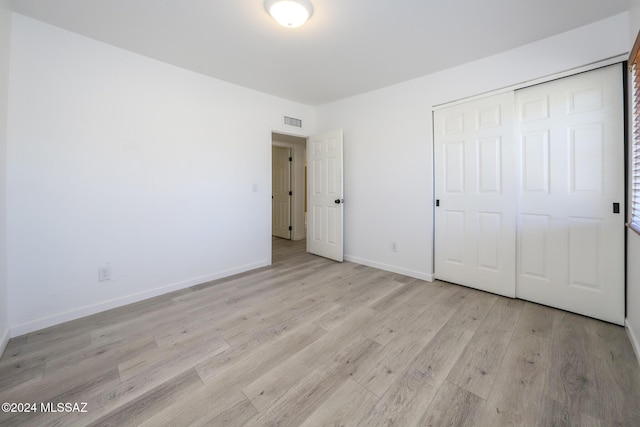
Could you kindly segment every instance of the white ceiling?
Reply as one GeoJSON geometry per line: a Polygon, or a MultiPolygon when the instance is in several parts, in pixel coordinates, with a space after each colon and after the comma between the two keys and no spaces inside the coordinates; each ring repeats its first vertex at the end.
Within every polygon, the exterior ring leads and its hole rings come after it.
{"type": "Polygon", "coordinates": [[[630,0],[312,0],[315,10],[313,17],[305,26],[295,29],[282,28],[266,14],[262,0],[12,0],[12,9],[17,12],[131,51],[226,81],[309,105],[319,105],[435,72],[544,38],[626,11],[630,0]]]}

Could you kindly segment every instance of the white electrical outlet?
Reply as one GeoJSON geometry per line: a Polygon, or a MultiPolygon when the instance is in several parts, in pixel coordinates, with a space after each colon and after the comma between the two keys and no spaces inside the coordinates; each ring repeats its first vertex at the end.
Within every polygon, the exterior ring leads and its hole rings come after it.
{"type": "Polygon", "coordinates": [[[397,243],[395,242],[391,242],[391,251],[393,252],[397,252],[397,243]]]}
{"type": "Polygon", "coordinates": [[[101,281],[107,281],[111,279],[111,268],[109,265],[104,267],[99,268],[98,275],[98,280],[101,281]]]}

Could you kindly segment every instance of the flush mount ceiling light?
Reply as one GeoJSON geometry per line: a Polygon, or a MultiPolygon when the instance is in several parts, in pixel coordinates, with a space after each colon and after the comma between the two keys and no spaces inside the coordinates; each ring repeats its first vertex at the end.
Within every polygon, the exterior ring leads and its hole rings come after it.
{"type": "Polygon", "coordinates": [[[313,6],[309,0],[264,0],[264,6],[266,10],[277,22],[286,27],[291,28],[295,28],[304,24],[313,14],[313,6]]]}

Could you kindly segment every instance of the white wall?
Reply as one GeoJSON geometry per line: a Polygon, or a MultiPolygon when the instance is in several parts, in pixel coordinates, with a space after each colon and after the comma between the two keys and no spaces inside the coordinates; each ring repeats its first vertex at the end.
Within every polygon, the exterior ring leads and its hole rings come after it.
{"type": "Polygon", "coordinates": [[[315,108],[267,96],[143,57],[13,14],[8,147],[8,237],[9,323],[13,336],[63,321],[182,287],[270,263],[271,131],[291,133],[280,125],[283,113],[303,120],[302,136],[343,127],[345,140],[345,258],[419,278],[432,278],[432,106],[537,78],[627,52],[629,48],[629,15],[624,14],[504,53],[398,85],[315,108]],[[97,281],[98,267],[111,263],[112,281],[97,281]],[[391,242],[397,242],[398,252],[391,252],[391,242]],[[259,192],[250,191],[255,182],[259,192]]]}
{"type": "MultiPolygon", "coordinates": [[[[637,356],[640,362],[640,236],[631,230],[627,230],[627,328],[637,356]]],[[[629,45],[629,51],[632,47],[637,35],[640,30],[640,0],[631,0],[630,4],[629,45]]]]}
{"type": "Polygon", "coordinates": [[[7,135],[7,114],[10,44],[11,18],[9,0],[0,0],[0,356],[9,340],[8,298],[6,264],[6,197],[7,135]]]}
{"type": "Polygon", "coordinates": [[[433,272],[433,224],[432,129],[431,118],[432,106],[502,88],[570,69],[624,53],[628,51],[628,14],[625,13],[560,35],[455,68],[383,89],[322,106],[318,110],[318,130],[322,131],[338,128],[344,129],[345,201],[345,258],[416,277],[430,279],[433,272]],[[391,252],[391,241],[397,242],[398,252],[391,252]]]}
{"type": "Polygon", "coordinates": [[[220,81],[168,65],[14,14],[11,44],[8,151],[8,202],[9,322],[13,336],[129,302],[269,264],[271,255],[271,131],[286,131],[281,124],[283,114],[303,119],[303,135],[314,132],[314,109],[220,81]],[[111,265],[112,281],[98,282],[98,267],[111,265]]]}
{"type": "Polygon", "coordinates": [[[640,0],[629,0],[629,51],[632,48],[635,41],[637,35],[640,30],[640,0]]]}

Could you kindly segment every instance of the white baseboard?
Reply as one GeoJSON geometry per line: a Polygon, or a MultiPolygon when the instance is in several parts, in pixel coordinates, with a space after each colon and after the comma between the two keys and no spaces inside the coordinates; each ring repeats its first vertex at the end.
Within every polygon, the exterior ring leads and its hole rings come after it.
{"type": "Polygon", "coordinates": [[[241,273],[269,265],[268,259],[259,262],[242,266],[227,270],[202,276],[152,289],[118,298],[82,307],[76,309],[16,325],[10,326],[10,336],[14,337],[87,316],[111,309],[140,301],[189,287],[241,273]]]}
{"type": "Polygon", "coordinates": [[[625,322],[626,330],[630,340],[638,362],[640,365],[640,341],[634,330],[632,329],[631,325],[627,319],[625,322]]]}
{"type": "Polygon", "coordinates": [[[10,329],[8,328],[2,333],[2,337],[0,337],[0,357],[2,356],[10,338],[10,329]]]}
{"type": "Polygon", "coordinates": [[[347,255],[343,258],[347,261],[391,272],[431,282],[434,281],[434,275],[432,274],[416,271],[395,266],[381,263],[365,259],[347,255]]]}

